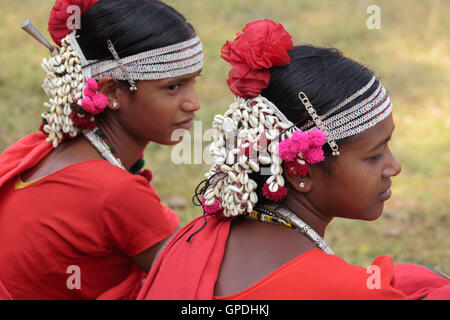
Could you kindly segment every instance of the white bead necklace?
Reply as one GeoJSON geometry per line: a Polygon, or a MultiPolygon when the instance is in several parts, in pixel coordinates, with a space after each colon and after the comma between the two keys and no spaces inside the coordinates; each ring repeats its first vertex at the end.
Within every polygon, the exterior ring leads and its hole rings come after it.
{"type": "Polygon", "coordinates": [[[98,128],[94,128],[93,130],[86,130],[82,131],[83,134],[91,143],[101,155],[103,158],[112,164],[126,170],[122,163],[120,159],[115,157],[108,146],[106,144],[103,139],[102,139],[97,135],[93,132],[98,128]]]}

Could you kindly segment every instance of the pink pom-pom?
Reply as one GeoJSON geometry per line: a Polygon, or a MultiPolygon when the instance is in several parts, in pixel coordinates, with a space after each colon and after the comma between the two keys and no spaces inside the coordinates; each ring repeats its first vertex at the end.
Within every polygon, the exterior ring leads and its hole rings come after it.
{"type": "Polygon", "coordinates": [[[326,136],[321,130],[317,129],[313,129],[307,133],[309,140],[310,147],[315,148],[320,147],[324,146],[323,145],[327,140],[326,136]]]}
{"type": "Polygon", "coordinates": [[[304,160],[309,163],[312,164],[320,162],[324,160],[324,154],[322,149],[320,148],[313,148],[304,152],[303,155],[304,160]]]}
{"type": "Polygon", "coordinates": [[[295,131],[290,139],[292,142],[292,144],[295,148],[296,153],[301,153],[308,149],[310,143],[310,139],[307,134],[302,131],[298,130],[296,131],[295,131]]]}
{"type": "Polygon", "coordinates": [[[295,159],[296,157],[296,152],[292,150],[291,144],[291,140],[289,139],[288,139],[280,142],[278,146],[278,150],[280,158],[286,161],[291,161],[295,159]]]}
{"type": "Polygon", "coordinates": [[[270,200],[274,201],[278,201],[285,197],[287,195],[287,191],[286,187],[282,186],[278,186],[278,190],[275,192],[271,192],[269,188],[269,184],[266,183],[262,188],[262,192],[265,197],[270,200]]]}
{"type": "Polygon", "coordinates": [[[98,93],[92,97],[92,100],[95,106],[95,112],[96,113],[92,112],[93,115],[97,114],[101,112],[105,109],[108,104],[108,98],[104,95],[102,93],[98,93]]]}
{"type": "Polygon", "coordinates": [[[98,84],[96,80],[92,78],[88,78],[86,82],[87,84],[87,88],[88,88],[95,92],[98,90],[98,84]]]}
{"type": "Polygon", "coordinates": [[[84,97],[88,97],[92,98],[94,95],[95,97],[96,91],[94,91],[88,87],[86,87],[83,91],[83,93],[84,97]]]}
{"type": "Polygon", "coordinates": [[[81,107],[82,105],[83,110],[89,113],[93,114],[93,111],[94,113],[96,109],[94,103],[91,99],[90,97],[84,97],[81,102],[81,107]]]}
{"type": "Polygon", "coordinates": [[[214,204],[209,206],[205,204],[206,200],[203,196],[202,198],[202,204],[204,211],[208,214],[212,214],[216,213],[221,210],[221,206],[220,201],[216,196],[215,199],[214,204]]]}

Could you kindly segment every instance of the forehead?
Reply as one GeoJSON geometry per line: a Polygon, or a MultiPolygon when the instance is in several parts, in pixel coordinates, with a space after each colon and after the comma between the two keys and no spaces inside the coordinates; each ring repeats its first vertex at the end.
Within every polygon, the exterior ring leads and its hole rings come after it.
{"type": "Polygon", "coordinates": [[[394,128],[394,122],[392,112],[388,117],[373,127],[355,136],[351,140],[351,145],[349,149],[344,152],[344,154],[348,152],[355,153],[366,153],[374,147],[379,143],[390,136],[394,128]]]}
{"type": "Polygon", "coordinates": [[[195,78],[200,74],[202,70],[199,70],[199,71],[187,74],[177,77],[170,78],[158,80],[144,80],[140,82],[145,86],[148,87],[154,86],[155,87],[163,86],[180,83],[181,82],[189,81],[195,78]]]}

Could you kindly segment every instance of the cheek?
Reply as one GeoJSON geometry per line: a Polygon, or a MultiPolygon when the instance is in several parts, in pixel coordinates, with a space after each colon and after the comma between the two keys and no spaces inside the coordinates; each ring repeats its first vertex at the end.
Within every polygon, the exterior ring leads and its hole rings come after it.
{"type": "Polygon", "coordinates": [[[153,98],[153,103],[150,98],[137,102],[134,107],[133,120],[135,124],[134,127],[136,131],[140,132],[140,135],[146,137],[151,140],[157,142],[157,140],[167,140],[167,135],[170,138],[171,133],[175,119],[174,118],[176,111],[176,103],[171,99],[153,98]]]}
{"type": "Polygon", "coordinates": [[[359,166],[354,165],[346,169],[336,170],[332,179],[324,179],[320,189],[316,191],[317,201],[321,207],[320,211],[338,217],[354,219],[372,220],[381,214],[382,208],[382,204],[377,199],[380,178],[374,169],[363,164],[359,166]]]}

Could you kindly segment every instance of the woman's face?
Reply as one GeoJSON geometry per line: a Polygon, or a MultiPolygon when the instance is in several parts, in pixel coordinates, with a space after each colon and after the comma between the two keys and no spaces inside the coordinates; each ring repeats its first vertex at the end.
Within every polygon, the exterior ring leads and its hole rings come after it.
{"type": "Polygon", "coordinates": [[[388,146],[388,142],[394,129],[393,114],[372,128],[360,134],[354,138],[349,147],[341,151],[340,155],[336,157],[332,175],[327,175],[320,167],[310,168],[311,184],[311,190],[306,195],[319,211],[321,213],[328,216],[367,220],[375,220],[381,215],[385,201],[389,199],[391,195],[390,187],[392,183],[391,177],[398,175],[401,170],[401,166],[393,156],[388,146]]]}
{"type": "Polygon", "coordinates": [[[137,90],[134,94],[130,94],[128,90],[121,91],[118,97],[120,108],[117,110],[121,125],[131,135],[141,141],[148,142],[152,141],[160,144],[171,145],[178,143],[182,140],[182,136],[176,134],[176,139],[172,138],[173,132],[178,129],[189,130],[195,115],[195,111],[199,110],[200,104],[194,85],[196,78],[200,71],[175,78],[161,80],[143,81],[137,82],[137,90]]]}

